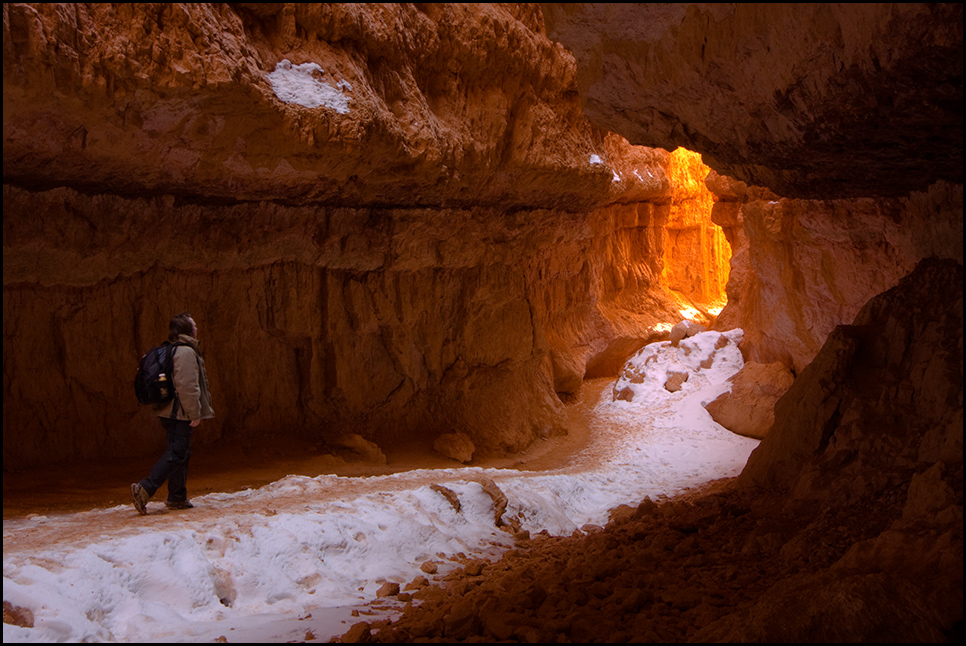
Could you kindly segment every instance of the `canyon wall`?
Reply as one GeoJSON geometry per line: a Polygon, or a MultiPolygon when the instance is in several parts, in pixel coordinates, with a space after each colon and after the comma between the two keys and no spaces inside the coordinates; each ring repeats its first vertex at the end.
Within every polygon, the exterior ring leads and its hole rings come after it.
{"type": "Polygon", "coordinates": [[[764,363],[779,361],[798,372],[810,362],[835,325],[850,323],[866,300],[897,284],[921,259],[935,256],[962,261],[962,7],[952,4],[807,5],[793,9],[768,4],[702,5],[545,4],[547,31],[576,54],[582,105],[592,121],[642,145],[695,149],[717,173],[708,182],[715,196],[714,221],[723,227],[734,249],[727,306],[716,324],[719,329],[742,327],[747,333],[742,347],[747,359],[764,363]]]}
{"type": "Polygon", "coordinates": [[[950,258],[962,264],[962,185],[940,182],[902,198],[782,199],[765,189],[749,187],[743,183],[713,174],[707,181],[716,198],[712,219],[733,236],[734,255],[727,291],[728,303],[715,323],[718,329],[744,328],[742,348],[747,360],[763,363],[780,361],[797,373],[809,365],[835,326],[851,322],[868,299],[894,286],[924,258],[950,258]]]}
{"type": "MultiPolygon", "coordinates": [[[[734,496],[752,496],[766,511],[756,525],[760,536],[741,547],[732,542],[700,550],[727,558],[758,552],[759,562],[789,567],[755,601],[687,636],[693,641],[877,641],[908,632],[913,640],[955,639],[962,631],[962,315],[963,208],[962,203],[962,6],[954,4],[796,5],[584,5],[546,6],[548,32],[575,52],[582,103],[591,119],[639,144],[696,149],[716,172],[706,180],[715,197],[712,217],[733,245],[727,304],[715,324],[722,330],[738,324],[745,329],[744,355],[757,362],[781,361],[799,376],[774,407],[775,422],[745,467],[734,496]]],[[[689,571],[688,594],[699,600],[702,576],[689,571]]],[[[617,551],[632,564],[642,549],[637,541],[617,551]]],[[[671,595],[657,595],[650,609],[659,614],[671,595]]],[[[723,511],[714,513],[713,534],[728,521],[723,511]]],[[[669,510],[670,526],[685,525],[669,510]]],[[[618,528],[604,540],[615,543],[618,528]]],[[[698,505],[715,504],[711,495],[698,505]]]]}
{"type": "Polygon", "coordinates": [[[432,439],[453,429],[468,433],[483,455],[518,451],[540,437],[564,432],[560,396],[576,391],[585,375],[615,374],[625,358],[645,342],[663,337],[685,307],[700,312],[727,259],[690,277],[681,264],[722,255],[687,248],[708,225],[683,216],[705,171],[692,159],[682,166],[666,151],[634,146],[587,123],[580,109],[573,58],[544,35],[541,14],[533,5],[133,5],[7,3],[4,14],[4,468],[19,468],[71,459],[108,459],[154,451],[161,439],[149,411],[138,408],[130,391],[137,357],[165,337],[168,317],[188,309],[200,324],[217,415],[198,436],[201,442],[224,439],[256,449],[297,437],[318,446],[350,432],[381,442],[432,439]],[[690,177],[675,193],[671,176],[690,177]]]}
{"type": "Polygon", "coordinates": [[[963,30],[962,5],[951,3],[810,4],[793,7],[763,3],[674,4],[550,3],[541,4],[550,36],[566,45],[578,59],[578,83],[585,112],[594,122],[638,144],[699,151],[715,171],[787,197],[819,199],[878,196],[904,196],[940,180],[962,184],[962,116],[963,30]]]}

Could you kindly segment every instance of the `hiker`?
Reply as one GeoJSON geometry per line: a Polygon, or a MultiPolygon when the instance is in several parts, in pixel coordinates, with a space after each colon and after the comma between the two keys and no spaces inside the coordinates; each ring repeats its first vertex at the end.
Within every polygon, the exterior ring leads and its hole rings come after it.
{"type": "Polygon", "coordinates": [[[172,318],[169,323],[169,341],[176,346],[172,348],[173,355],[172,380],[176,394],[172,400],[155,410],[167,435],[167,449],[152,469],[149,476],[130,486],[134,506],[141,515],[147,514],[146,504],[167,479],[168,485],[168,496],[165,504],[170,509],[188,509],[193,507],[187,496],[186,482],[192,430],[204,419],[213,418],[213,413],[204,361],[199,350],[198,331],[196,324],[187,311],[172,318]]]}

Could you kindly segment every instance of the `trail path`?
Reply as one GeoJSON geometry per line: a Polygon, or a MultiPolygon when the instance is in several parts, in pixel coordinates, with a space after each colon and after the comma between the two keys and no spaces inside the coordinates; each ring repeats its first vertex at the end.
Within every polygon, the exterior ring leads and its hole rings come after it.
{"type": "MultiPolygon", "coordinates": [[[[725,389],[724,380],[742,364],[736,348],[719,356],[716,369],[693,372],[687,386],[673,395],[659,386],[643,384],[636,402],[611,401],[611,381],[587,382],[580,400],[569,406],[572,434],[540,443],[524,455],[482,466],[460,467],[433,457],[390,458],[390,467],[354,465],[357,475],[320,475],[313,460],[283,463],[278,471],[219,471],[216,483],[201,476],[188,483],[193,492],[222,484],[210,493],[193,496],[194,510],[167,513],[161,503],[149,503],[149,516],[138,516],[126,499],[84,511],[38,513],[42,506],[8,515],[5,490],[4,551],[4,601],[32,611],[34,628],[4,625],[4,640],[173,641],[225,638],[231,641],[281,641],[328,637],[344,632],[358,613],[394,613],[403,605],[399,598],[374,602],[377,592],[386,582],[418,583],[420,576],[436,580],[472,559],[496,559],[513,544],[515,530],[568,535],[586,524],[606,524],[611,507],[684,491],[738,473],[757,442],[735,436],[713,423],[700,405],[725,389]],[[502,495],[506,498],[505,528],[497,528],[494,514],[502,495]],[[237,482],[254,480],[270,483],[240,490],[237,482]],[[451,491],[456,504],[440,493],[439,486],[451,491]],[[432,576],[420,569],[429,563],[437,570],[432,576]]],[[[713,351],[715,337],[693,347],[695,361],[713,351]]],[[[684,360],[675,350],[662,359],[672,363],[684,360]]],[[[94,495],[113,496],[113,489],[94,495]]]]}

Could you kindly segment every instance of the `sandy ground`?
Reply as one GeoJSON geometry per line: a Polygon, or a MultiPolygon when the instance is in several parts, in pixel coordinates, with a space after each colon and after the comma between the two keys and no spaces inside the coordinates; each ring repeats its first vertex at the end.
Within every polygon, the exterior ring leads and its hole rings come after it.
{"type": "MultiPolygon", "coordinates": [[[[330,454],[312,454],[309,446],[296,443],[286,447],[275,447],[276,456],[255,455],[240,448],[194,442],[188,486],[190,495],[199,496],[214,492],[230,493],[266,485],[288,475],[318,476],[324,474],[355,477],[385,475],[420,469],[457,468],[463,466],[541,471],[566,467],[572,457],[587,445],[590,435],[592,408],[600,393],[614,381],[603,378],[586,381],[577,398],[567,406],[570,419],[569,434],[540,441],[525,452],[512,457],[477,460],[466,466],[437,454],[423,446],[396,446],[382,447],[388,459],[386,465],[357,461],[335,464],[330,454]]],[[[153,463],[151,455],[143,458],[81,466],[67,465],[22,472],[4,470],[3,487],[3,520],[37,514],[68,513],[108,507],[130,502],[129,485],[146,475],[153,463]]]]}

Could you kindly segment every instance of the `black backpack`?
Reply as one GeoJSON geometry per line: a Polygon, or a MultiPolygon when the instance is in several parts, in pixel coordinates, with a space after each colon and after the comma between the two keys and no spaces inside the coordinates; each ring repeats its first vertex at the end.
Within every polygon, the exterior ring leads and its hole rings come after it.
{"type": "Polygon", "coordinates": [[[164,405],[176,396],[173,380],[173,357],[175,348],[188,344],[182,343],[172,343],[165,341],[162,345],[152,348],[141,357],[134,382],[135,393],[140,404],[164,405]]]}

